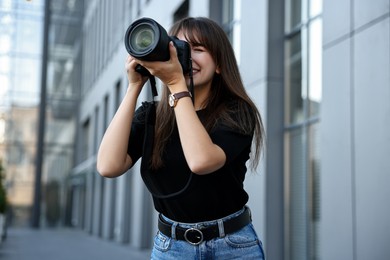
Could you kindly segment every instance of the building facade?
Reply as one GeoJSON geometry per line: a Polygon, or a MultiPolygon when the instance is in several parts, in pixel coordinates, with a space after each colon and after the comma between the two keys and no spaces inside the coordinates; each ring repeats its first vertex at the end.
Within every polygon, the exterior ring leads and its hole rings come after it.
{"type": "Polygon", "coordinates": [[[43,11],[44,7],[43,1],[36,1],[32,4],[22,1],[0,0],[0,7],[0,159],[5,170],[5,183],[8,202],[13,206],[8,210],[13,225],[24,226],[28,225],[34,190],[34,168],[36,155],[37,125],[41,68],[43,11]]]}
{"type": "Polygon", "coordinates": [[[67,198],[66,181],[74,164],[74,140],[81,71],[80,62],[82,41],[80,24],[83,13],[83,1],[36,0],[32,1],[18,0],[0,0],[0,7],[0,159],[5,167],[7,196],[9,204],[9,224],[16,226],[29,226],[35,207],[36,184],[41,182],[38,200],[43,207],[36,210],[43,216],[39,221],[42,225],[57,226],[66,219],[65,212],[67,198]],[[42,145],[38,143],[41,122],[45,131],[42,145]],[[42,162],[41,178],[36,178],[38,161],[42,162]],[[45,5],[50,6],[48,14],[49,19],[45,19],[45,5]],[[43,46],[45,34],[50,44],[43,46]],[[45,102],[41,102],[44,84],[45,102]],[[37,145],[42,147],[42,153],[38,153],[37,145]],[[44,28],[49,28],[46,33],[44,28]]]}
{"type": "MultiPolygon", "coordinates": [[[[266,149],[257,172],[249,172],[244,186],[250,195],[249,205],[254,215],[253,221],[259,235],[263,241],[268,259],[385,259],[390,256],[390,250],[386,243],[390,238],[390,209],[385,201],[390,192],[386,185],[390,180],[389,150],[390,138],[390,105],[389,1],[354,0],[350,1],[290,0],[259,1],[253,0],[170,0],[129,0],[107,1],[85,0],[82,28],[82,53],[80,86],[81,96],[76,126],[76,145],[74,166],[67,183],[67,216],[70,224],[102,239],[128,244],[136,248],[151,248],[156,230],[156,216],[150,195],[144,186],[137,165],[117,179],[104,179],[96,172],[96,154],[100,141],[126,90],[127,84],[124,63],[127,55],[123,42],[124,32],[135,19],[142,17],[152,17],[166,29],[176,20],[186,16],[207,16],[221,24],[229,36],[234,48],[247,91],[259,107],[265,123],[267,135],[266,149]]],[[[139,100],[151,100],[150,89],[145,87],[139,100]]]]}
{"type": "Polygon", "coordinates": [[[320,252],[324,259],[387,259],[390,255],[390,250],[385,241],[389,241],[390,224],[387,220],[390,216],[390,208],[384,200],[390,194],[386,184],[390,181],[390,166],[387,157],[390,152],[390,133],[385,129],[389,127],[390,118],[389,107],[390,85],[389,0],[372,2],[366,1],[342,1],[332,5],[329,1],[324,1],[323,62],[323,100],[321,104],[321,191],[320,252]]]}

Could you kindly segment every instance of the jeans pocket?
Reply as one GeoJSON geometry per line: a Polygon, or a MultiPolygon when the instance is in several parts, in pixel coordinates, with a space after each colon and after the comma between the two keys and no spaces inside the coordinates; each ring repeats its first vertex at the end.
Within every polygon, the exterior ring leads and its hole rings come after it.
{"type": "Polygon", "coordinates": [[[250,247],[255,245],[259,245],[260,242],[252,225],[253,224],[248,224],[248,225],[236,232],[229,234],[225,236],[225,242],[230,246],[235,248],[239,248],[250,247]]]}
{"type": "Polygon", "coordinates": [[[159,251],[164,252],[168,251],[169,248],[171,243],[171,238],[166,236],[159,231],[158,231],[154,239],[154,248],[159,251]]]}

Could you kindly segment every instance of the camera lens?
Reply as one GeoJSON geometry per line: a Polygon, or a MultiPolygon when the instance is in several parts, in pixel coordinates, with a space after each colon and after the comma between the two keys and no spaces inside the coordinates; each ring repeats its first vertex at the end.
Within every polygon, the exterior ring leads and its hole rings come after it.
{"type": "Polygon", "coordinates": [[[152,47],[153,43],[155,43],[155,33],[154,31],[149,25],[145,24],[140,24],[132,31],[129,37],[130,44],[133,50],[136,52],[141,54],[145,52],[152,47]]]}
{"type": "MultiPolygon", "coordinates": [[[[130,25],[126,31],[124,41],[127,52],[134,57],[146,61],[166,61],[170,59],[169,46],[169,42],[173,41],[177,51],[177,55],[180,63],[182,65],[183,73],[189,73],[191,66],[191,57],[189,44],[187,42],[179,40],[176,36],[169,36],[164,28],[154,20],[149,18],[142,18],[137,20],[130,25]]],[[[147,75],[148,71],[140,65],[135,69],[143,75],[147,75]]]]}
{"type": "Polygon", "coordinates": [[[133,56],[142,60],[151,61],[165,61],[169,59],[169,43],[170,39],[166,32],[164,28],[155,21],[149,18],[141,18],[130,25],[127,30],[125,36],[125,46],[129,54],[133,56]]]}

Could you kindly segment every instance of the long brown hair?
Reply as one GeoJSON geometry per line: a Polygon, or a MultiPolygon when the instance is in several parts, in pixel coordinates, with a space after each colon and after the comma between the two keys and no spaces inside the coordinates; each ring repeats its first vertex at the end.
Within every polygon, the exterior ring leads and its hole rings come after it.
{"type": "MultiPolygon", "coordinates": [[[[209,133],[217,123],[220,122],[227,126],[234,128],[243,134],[251,134],[254,130],[254,147],[255,152],[252,161],[253,170],[257,167],[264,141],[264,129],[260,113],[246,92],[244,88],[233,49],[225,33],[219,25],[210,19],[202,17],[196,18],[185,18],[175,23],[168,34],[173,35],[178,35],[181,31],[185,36],[187,41],[194,46],[201,45],[206,48],[219,68],[220,73],[214,75],[210,94],[205,105],[207,111],[206,116],[202,122],[209,133]],[[231,106],[229,101],[234,101],[234,107],[231,106]]],[[[169,108],[168,101],[169,91],[167,87],[163,87],[161,100],[158,104],[157,108],[154,146],[152,160],[152,168],[156,169],[164,165],[162,158],[166,144],[175,127],[176,122],[173,109],[169,108]]]]}

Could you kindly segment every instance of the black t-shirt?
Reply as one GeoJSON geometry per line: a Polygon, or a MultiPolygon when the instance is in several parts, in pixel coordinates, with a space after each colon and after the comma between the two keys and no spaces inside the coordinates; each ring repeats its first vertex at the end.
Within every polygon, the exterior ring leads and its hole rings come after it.
{"type": "MultiPolygon", "coordinates": [[[[162,194],[171,194],[179,191],[183,189],[191,178],[188,187],[182,192],[176,196],[168,198],[153,197],[155,209],[169,218],[179,222],[192,223],[212,220],[221,218],[240,210],[248,202],[248,195],[245,191],[243,185],[247,169],[245,164],[249,157],[253,134],[249,135],[242,134],[237,131],[228,128],[221,123],[214,128],[210,134],[212,141],[221,148],[222,148],[226,155],[226,162],[224,166],[218,170],[212,173],[204,175],[197,175],[191,172],[186,162],[179,138],[178,130],[176,127],[167,144],[163,156],[164,166],[156,171],[148,173],[152,176],[152,185],[158,188],[158,192],[162,194]]],[[[150,104],[146,102],[136,110],[132,125],[129,143],[128,152],[134,163],[142,156],[142,152],[145,133],[145,113],[150,104]]],[[[205,111],[201,110],[196,113],[201,120],[205,115],[205,111]]]]}

